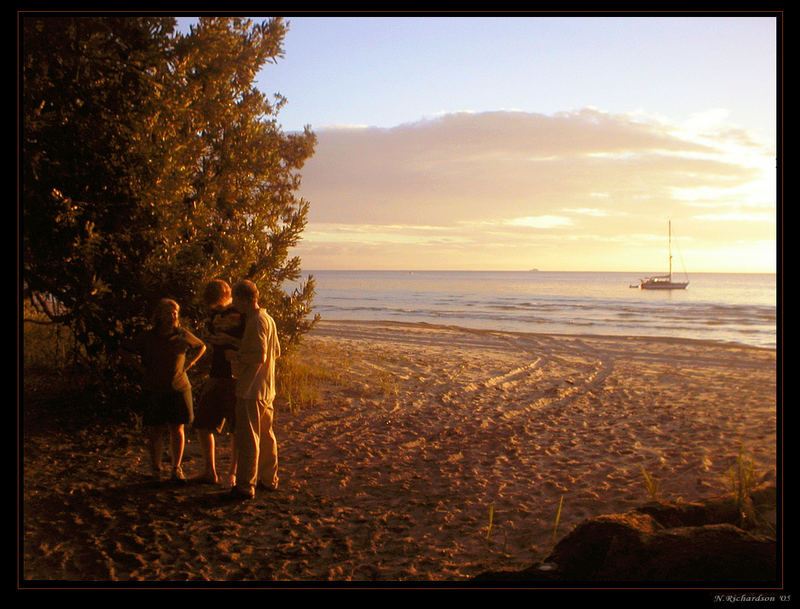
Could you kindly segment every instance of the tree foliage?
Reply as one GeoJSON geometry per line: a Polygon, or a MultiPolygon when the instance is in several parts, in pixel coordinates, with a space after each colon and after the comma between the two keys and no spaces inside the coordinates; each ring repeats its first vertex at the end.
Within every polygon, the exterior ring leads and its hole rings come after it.
{"type": "Polygon", "coordinates": [[[52,319],[69,324],[90,359],[98,362],[145,324],[153,303],[162,296],[177,299],[187,319],[199,319],[201,287],[212,278],[255,281],[286,345],[296,342],[314,323],[310,312],[314,289],[313,278],[300,282],[300,260],[290,255],[306,225],[309,203],[298,196],[301,167],[313,153],[316,136],[307,128],[301,133],[284,133],[276,119],[285,100],[277,93],[271,100],[255,88],[254,79],[263,65],[281,58],[286,25],[280,18],[257,23],[237,18],[203,18],[186,34],[177,33],[173,17],[65,18],[31,16],[22,19],[22,197],[23,270],[26,294],[45,308],[52,319]],[[290,294],[284,286],[296,285],[290,294]]]}

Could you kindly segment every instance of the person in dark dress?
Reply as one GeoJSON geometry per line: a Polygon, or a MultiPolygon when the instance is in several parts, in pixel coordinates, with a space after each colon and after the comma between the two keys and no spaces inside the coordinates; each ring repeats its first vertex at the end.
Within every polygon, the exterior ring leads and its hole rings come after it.
{"type": "Polygon", "coordinates": [[[162,299],[156,307],[152,319],[152,327],[138,336],[135,340],[131,350],[140,357],[143,375],[142,386],[145,399],[143,422],[148,430],[152,477],[160,481],[161,475],[162,440],[167,431],[170,439],[171,475],[173,480],[182,482],[186,480],[182,470],[182,462],[185,445],[185,426],[193,422],[192,388],[186,372],[205,354],[206,346],[202,341],[180,325],[179,318],[180,307],[174,300],[162,299]]]}

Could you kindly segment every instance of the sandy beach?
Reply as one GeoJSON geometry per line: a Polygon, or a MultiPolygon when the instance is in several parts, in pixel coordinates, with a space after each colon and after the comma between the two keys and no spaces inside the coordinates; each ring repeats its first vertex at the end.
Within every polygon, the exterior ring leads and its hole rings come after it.
{"type": "MultiPolygon", "coordinates": [[[[136,430],[30,428],[24,438],[21,569],[25,581],[121,582],[226,581],[249,582],[463,582],[486,570],[521,569],[543,559],[553,546],[554,528],[560,502],[559,538],[586,517],[628,510],[649,500],[643,472],[659,483],[662,498],[687,500],[718,495],[730,490],[725,476],[741,451],[752,459],[762,481],[776,480],[776,351],[685,340],[504,333],[419,324],[322,321],[305,341],[300,354],[331,371],[318,404],[294,411],[278,400],[275,427],[279,442],[281,489],[240,505],[219,501],[224,486],[153,484],[148,482],[144,436],[136,430]]],[[[200,447],[191,432],[184,466],[188,476],[201,473],[200,447]]],[[[230,457],[227,439],[220,438],[217,455],[223,472],[230,457]]]]}

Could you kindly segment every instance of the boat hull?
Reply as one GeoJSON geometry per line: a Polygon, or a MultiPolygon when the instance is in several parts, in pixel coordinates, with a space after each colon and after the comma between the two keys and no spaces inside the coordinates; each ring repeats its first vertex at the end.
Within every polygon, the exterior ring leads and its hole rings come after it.
{"type": "Polygon", "coordinates": [[[639,286],[640,289],[651,290],[665,290],[684,289],[688,286],[688,282],[650,282],[652,283],[641,282],[639,286]]]}

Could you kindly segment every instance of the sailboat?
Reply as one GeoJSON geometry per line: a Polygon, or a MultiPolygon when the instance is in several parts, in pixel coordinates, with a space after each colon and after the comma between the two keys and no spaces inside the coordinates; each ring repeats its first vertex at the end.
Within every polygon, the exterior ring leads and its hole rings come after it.
{"type": "Polygon", "coordinates": [[[669,235],[668,239],[669,271],[667,275],[656,275],[640,279],[638,285],[632,285],[629,287],[637,287],[640,289],[657,290],[685,289],[688,285],[689,281],[677,282],[672,280],[672,264],[671,241],[671,219],[668,224],[668,231],[669,235]]]}

